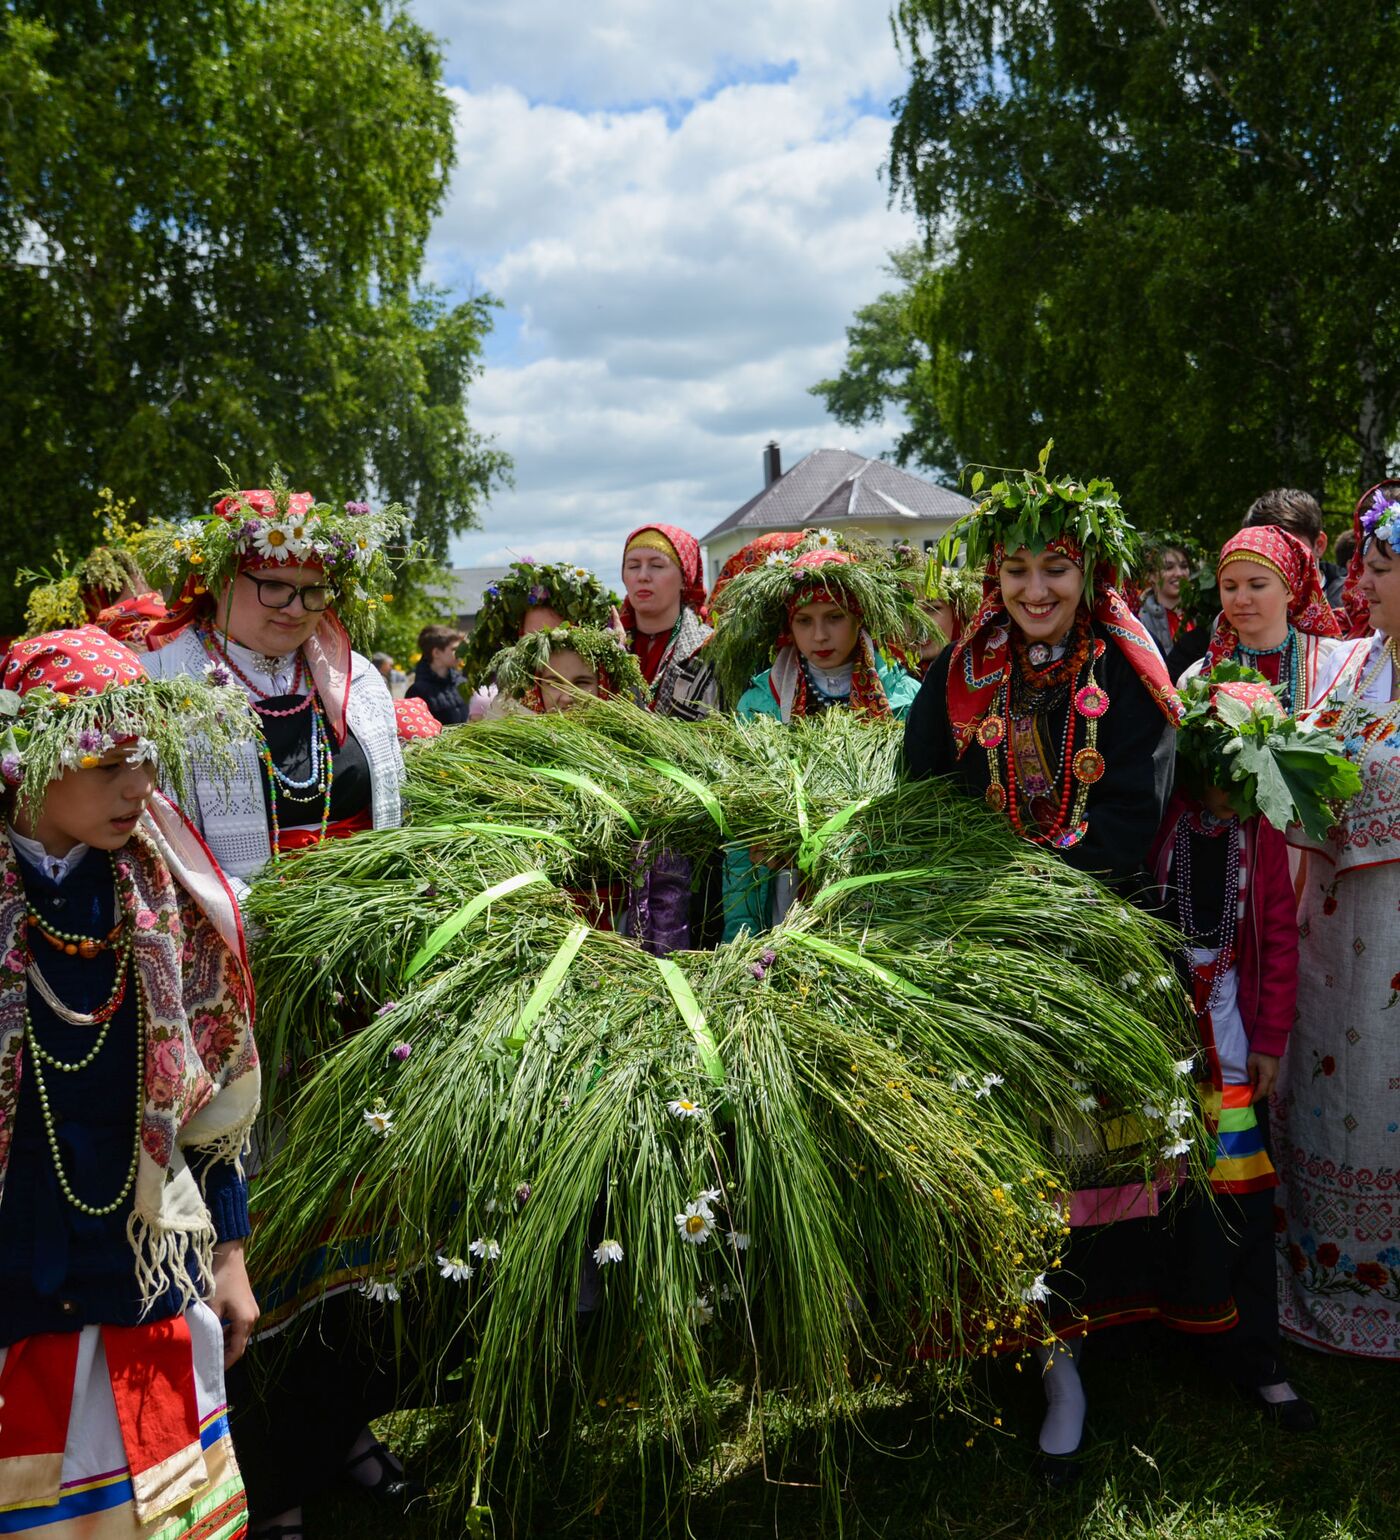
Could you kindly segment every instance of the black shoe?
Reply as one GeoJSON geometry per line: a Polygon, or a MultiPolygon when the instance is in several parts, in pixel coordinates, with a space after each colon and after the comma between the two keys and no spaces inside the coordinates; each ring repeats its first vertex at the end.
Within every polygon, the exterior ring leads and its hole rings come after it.
{"type": "Polygon", "coordinates": [[[1240,1392],[1246,1401],[1257,1409],[1264,1419],[1284,1431],[1292,1433],[1310,1433],[1318,1430],[1321,1424],[1321,1417],[1313,1403],[1300,1396],[1277,1402],[1266,1399],[1258,1387],[1242,1387],[1240,1392]]]}
{"type": "Polygon", "coordinates": [[[1083,1455],[1083,1439],[1072,1453],[1061,1455],[1051,1454],[1038,1449],[1033,1464],[1033,1472],[1037,1480],[1053,1492],[1063,1492],[1077,1484],[1084,1474],[1083,1455]]]}
{"type": "Polygon", "coordinates": [[[345,1462],[343,1469],[347,1476],[353,1470],[374,1457],[379,1463],[379,1474],[373,1482],[367,1483],[351,1477],[351,1483],[367,1494],[405,1512],[414,1504],[427,1496],[427,1488],[420,1483],[406,1476],[396,1456],[383,1443],[375,1442],[361,1454],[345,1462]]]}

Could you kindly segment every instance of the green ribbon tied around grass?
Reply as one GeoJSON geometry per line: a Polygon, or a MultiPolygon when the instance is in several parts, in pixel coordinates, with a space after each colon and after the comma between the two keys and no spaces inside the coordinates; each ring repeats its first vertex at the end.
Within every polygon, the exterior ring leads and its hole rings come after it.
{"type": "Polygon", "coordinates": [[[505,823],[453,822],[427,826],[436,831],[456,833],[474,833],[515,837],[552,842],[572,851],[573,847],[568,840],[554,831],[531,826],[505,823]]]}
{"type": "Polygon", "coordinates": [[[532,766],[534,773],[574,786],[595,796],[621,816],[635,837],[639,839],[643,836],[639,824],[623,803],[592,779],[578,772],[560,768],[532,766]]]}
{"type": "Polygon", "coordinates": [[[926,867],[866,874],[850,877],[827,884],[809,901],[808,907],[813,910],[823,907],[841,894],[878,883],[898,884],[937,877],[937,869],[926,867]]]}
{"type": "Polygon", "coordinates": [[[689,1028],[695,1041],[704,1071],[716,1086],[723,1086],[725,1078],[723,1064],[714,1038],[688,979],[676,963],[666,958],[655,958],[657,966],[679,1013],[689,1028]]]}
{"type": "Polygon", "coordinates": [[[646,762],[650,767],[688,790],[699,800],[709,813],[723,837],[728,838],[730,830],[723,810],[715,794],[698,779],[675,765],[659,758],[647,757],[646,762]]]}
{"type": "Polygon", "coordinates": [[[934,998],[917,985],[857,952],[805,932],[793,931],[784,936],[785,941],[793,943],[850,967],[858,969],[876,978],[893,991],[911,999],[927,1001],[934,998]]]}
{"type": "Polygon", "coordinates": [[[552,1000],[591,928],[582,922],[572,929],[537,982],[526,1002],[512,1032],[506,1038],[507,1046],[517,1053],[524,1047],[529,1030],[540,1014],[552,1000]]]}
{"type": "Polygon", "coordinates": [[[818,859],[825,842],[841,831],[852,818],[870,804],[874,797],[868,796],[847,805],[829,818],[813,833],[807,835],[805,816],[800,820],[804,835],[799,850],[797,864],[801,871],[810,872],[818,859]]]}
{"type": "Polygon", "coordinates": [[[404,983],[413,979],[458,934],[480,913],[494,901],[522,888],[540,882],[549,882],[548,876],[544,871],[533,870],[510,877],[477,894],[434,929],[422,946],[410,961],[404,975],[404,983]]]}

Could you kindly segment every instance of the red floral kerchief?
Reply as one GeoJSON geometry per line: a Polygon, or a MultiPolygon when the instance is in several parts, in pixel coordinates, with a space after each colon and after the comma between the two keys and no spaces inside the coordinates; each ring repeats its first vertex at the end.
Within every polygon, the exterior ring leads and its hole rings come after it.
{"type": "MultiPolygon", "coordinates": [[[[982,605],[953,647],[947,682],[949,719],[959,757],[965,752],[1006,678],[1011,657],[1010,622],[1001,591],[999,573],[1007,552],[998,544],[984,576],[982,605]]],[[[1185,710],[1157,647],[1118,589],[1116,572],[1105,563],[1096,570],[1091,617],[1119,648],[1165,718],[1175,727],[1185,710]]],[[[1073,538],[1063,534],[1049,541],[1044,549],[1060,552],[1082,567],[1083,551],[1073,538]]]]}
{"type": "Polygon", "coordinates": [[[76,628],[62,629],[14,643],[5,658],[0,686],[21,695],[42,686],[71,697],[89,697],[148,678],[138,657],[127,647],[93,624],[76,628]]]}
{"type": "Polygon", "coordinates": [[[1349,562],[1342,593],[1341,605],[1335,613],[1342,632],[1348,639],[1367,636],[1372,630],[1368,603],[1357,589],[1363,570],[1367,544],[1361,517],[1377,503],[1391,501],[1400,497],[1400,478],[1388,478],[1367,489],[1358,500],[1354,508],[1352,525],[1355,543],[1349,562]]]}
{"type": "Polygon", "coordinates": [[[712,611],[722,591],[733,578],[758,566],[775,552],[790,550],[804,539],[804,531],[772,531],[747,543],[724,563],[709,596],[709,606],[712,611]]]}
{"type": "MultiPolygon", "coordinates": [[[[703,619],[705,614],[705,590],[703,578],[703,565],[699,544],[695,537],[678,527],[660,523],[652,523],[637,528],[630,532],[624,545],[624,555],[637,537],[651,531],[662,535],[674,551],[679,560],[682,577],[681,606],[692,610],[703,619]]],[[[620,609],[620,617],[625,628],[630,631],[636,629],[636,618],[629,601],[625,600],[620,609]]]]}
{"type": "Polygon", "coordinates": [[[442,726],[432,714],[425,701],[417,697],[402,699],[395,699],[393,704],[399,743],[435,738],[441,734],[442,726]]]}
{"type": "MultiPolygon", "coordinates": [[[[1288,619],[1299,632],[1324,637],[1339,637],[1340,629],[1325,596],[1313,552],[1299,537],[1277,526],[1260,526],[1243,529],[1224,544],[1217,567],[1218,572],[1234,560],[1249,560],[1267,566],[1281,577],[1289,589],[1288,619]]],[[[1218,661],[1233,656],[1239,644],[1238,632],[1222,615],[1210,644],[1205,665],[1208,672],[1218,661]]]]}

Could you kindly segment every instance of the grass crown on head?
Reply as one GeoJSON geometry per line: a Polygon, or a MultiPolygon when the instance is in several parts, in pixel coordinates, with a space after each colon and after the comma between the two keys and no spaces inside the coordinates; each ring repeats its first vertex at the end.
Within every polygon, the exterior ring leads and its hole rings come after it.
{"type": "Polygon", "coordinates": [[[1121,580],[1135,568],[1139,547],[1138,536],[1124,515],[1113,483],[1099,477],[1084,483],[1069,477],[1050,478],[1045,471],[1054,442],[1051,438],[1039,454],[1037,470],[1000,471],[1000,479],[984,490],[986,472],[979,468],[971,478],[971,491],[982,498],[977,507],[952,527],[939,548],[944,561],[950,565],[959,545],[966,551],[966,566],[980,571],[1022,547],[1037,555],[1057,541],[1075,545],[1086,577],[1086,596],[1093,596],[1096,569],[1105,565],[1121,580]]]}
{"type": "Polygon", "coordinates": [[[320,567],[333,597],[334,612],[357,646],[372,639],[379,612],[393,602],[390,547],[403,539],[408,512],[397,502],[375,512],[364,502],[348,502],[340,507],[314,501],[310,493],[293,493],[279,472],[274,472],[268,490],[241,490],[231,484],[215,494],[214,508],[207,516],[153,526],[141,545],[150,576],[174,587],[182,603],[209,595],[214,603],[245,565],[301,564],[320,567]]]}
{"type": "Polygon", "coordinates": [[[564,625],[531,633],[496,654],[489,666],[504,694],[517,698],[524,697],[549,665],[552,653],[574,651],[601,675],[603,682],[617,694],[645,699],[646,684],[635,656],[623,649],[612,633],[595,627],[564,625]]]}
{"type": "Polygon", "coordinates": [[[511,647],[519,638],[526,610],[537,607],[553,610],[567,625],[602,628],[608,625],[616,597],[589,569],[570,563],[538,563],[529,558],[513,562],[504,577],[487,586],[475,626],[458,654],[467,681],[475,686],[488,680],[496,666],[495,659],[502,649],[511,647]]]}

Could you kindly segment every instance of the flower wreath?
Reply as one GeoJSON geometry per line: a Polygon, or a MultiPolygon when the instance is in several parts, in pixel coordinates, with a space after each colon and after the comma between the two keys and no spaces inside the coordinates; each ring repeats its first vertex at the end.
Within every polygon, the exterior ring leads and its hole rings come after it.
{"type": "Polygon", "coordinates": [[[769,664],[788,641],[789,605],[814,586],[840,597],[859,617],[861,626],[878,646],[887,639],[926,634],[932,623],[919,608],[919,594],[887,551],[866,540],[842,537],[826,527],[808,534],[793,548],[773,552],[759,565],[734,577],[718,599],[715,634],[706,645],[724,701],[736,701],[758,671],[769,664]],[[801,564],[799,559],[818,553],[840,554],[842,561],[827,560],[815,568],[801,564]]]}
{"type": "Polygon", "coordinates": [[[553,652],[568,650],[575,652],[599,672],[601,684],[612,693],[642,699],[646,697],[646,684],[635,656],[621,646],[613,633],[594,627],[566,625],[534,632],[498,652],[490,661],[489,666],[503,694],[525,700],[536,687],[538,676],[547,667],[553,652]]]}
{"type": "Polygon", "coordinates": [[[92,768],[112,748],[127,747],[129,762],[149,761],[158,768],[175,801],[186,802],[193,789],[187,774],[190,741],[197,741],[216,773],[233,769],[232,746],[253,736],[254,727],[244,694],[237,686],[215,684],[183,676],[165,681],[149,678],[129,649],[91,625],[15,644],[2,662],[5,685],[40,678],[27,689],[0,687],[0,784],[16,789],[19,802],[27,810],[37,810],[49,783],[68,770],[92,768]],[[46,645],[58,639],[65,644],[60,651],[46,645]]]}
{"type": "MultiPolygon", "coordinates": [[[[966,552],[966,566],[978,572],[999,561],[1003,555],[1024,548],[1038,554],[1058,541],[1068,541],[1082,553],[1086,598],[1092,601],[1097,568],[1107,566],[1123,581],[1139,560],[1140,539],[1126,519],[1113,483],[1099,477],[1083,483],[1068,477],[1048,478],[1046,468],[1054,440],[1050,439],[1040,454],[1036,471],[1005,472],[986,491],[976,509],[953,526],[939,548],[945,564],[950,564],[960,545],[966,552]]],[[[970,479],[974,495],[982,492],[986,474],[979,468],[970,479]]]]}
{"type": "Polygon", "coordinates": [[[1177,750],[1189,777],[1199,786],[1216,786],[1225,791],[1242,819],[1259,813],[1279,831],[1297,822],[1316,840],[1324,840],[1336,819],[1334,805],[1361,790],[1361,778],[1333,735],[1288,716],[1274,688],[1256,671],[1222,659],[1208,676],[1192,677],[1180,692],[1186,709],[1178,730],[1177,750]]]}
{"type": "Polygon", "coordinates": [[[150,587],[142,569],[142,549],[149,531],[128,521],[135,499],[117,499],[108,487],[99,490],[100,506],[93,511],[93,519],[103,519],[101,539],[81,561],[71,564],[61,544],[53,553],[54,570],[19,569],[15,578],[16,587],[26,582],[34,584],[25,604],[25,635],[33,635],[86,624],[115,599],[122,588],[129,585],[135,593],[150,587]]]}
{"type": "Polygon", "coordinates": [[[458,654],[468,683],[475,686],[490,680],[496,655],[520,640],[520,628],[528,608],[548,605],[567,625],[602,628],[607,626],[617,598],[589,569],[569,563],[538,563],[527,557],[511,564],[507,576],[486,587],[481,610],[474,628],[458,654]]]}
{"type": "Polygon", "coordinates": [[[177,523],[164,521],[153,526],[141,545],[152,577],[171,585],[186,601],[221,593],[243,567],[298,563],[322,567],[333,596],[335,613],[357,646],[372,638],[379,608],[392,603],[393,568],[387,548],[402,539],[408,520],[407,510],[395,502],[375,513],[367,503],[351,501],[338,508],[291,491],[279,473],[274,473],[270,491],[249,493],[230,486],[218,493],[211,514],[177,523]]]}

